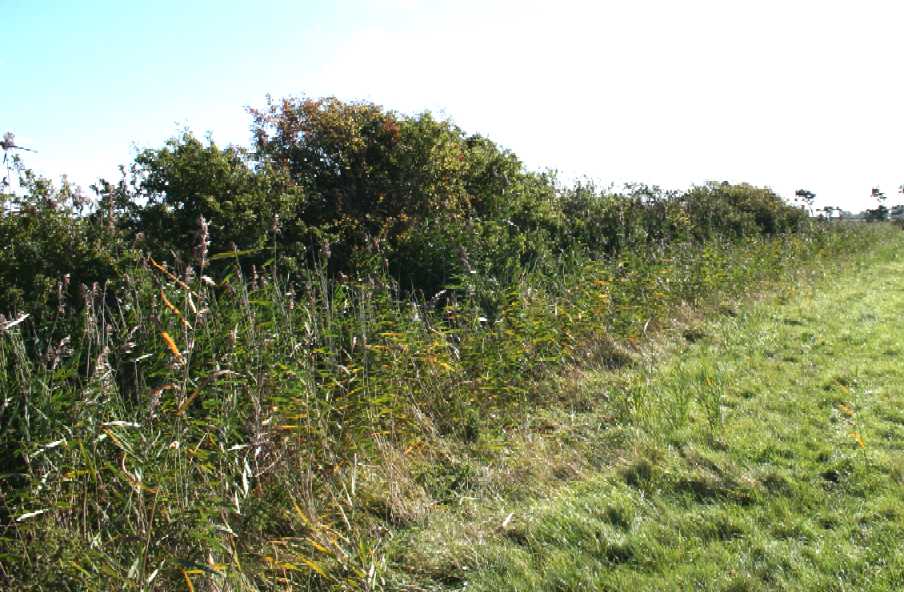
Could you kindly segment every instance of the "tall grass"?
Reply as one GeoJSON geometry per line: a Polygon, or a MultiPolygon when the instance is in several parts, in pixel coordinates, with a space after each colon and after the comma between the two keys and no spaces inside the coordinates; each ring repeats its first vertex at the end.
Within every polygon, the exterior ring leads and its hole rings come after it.
{"type": "Polygon", "coordinates": [[[467,486],[470,469],[455,462],[453,447],[480,446],[485,434],[497,432],[530,406],[549,404],[555,394],[536,387],[543,378],[562,367],[624,363],[624,352],[680,306],[730,298],[802,267],[862,249],[885,231],[836,225],[796,234],[675,244],[600,260],[573,257],[554,274],[524,274],[508,287],[475,273],[462,276],[459,288],[426,301],[403,295],[386,275],[332,282],[320,265],[293,276],[282,274],[278,261],[246,273],[239,264],[217,282],[204,275],[204,267],[175,269],[149,259],[120,278],[115,290],[99,285],[83,286],[81,307],[68,310],[62,300],[55,321],[40,324],[5,322],[0,341],[0,442],[4,458],[0,509],[0,573],[7,586],[18,589],[252,590],[257,589],[379,589],[386,529],[419,520],[450,491],[467,486]],[[430,473],[431,463],[447,470],[430,473]]]}

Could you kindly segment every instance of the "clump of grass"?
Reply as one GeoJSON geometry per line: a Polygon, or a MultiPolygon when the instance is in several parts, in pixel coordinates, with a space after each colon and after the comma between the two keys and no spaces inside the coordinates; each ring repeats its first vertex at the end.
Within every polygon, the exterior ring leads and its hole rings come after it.
{"type": "MultiPolygon", "coordinates": [[[[835,256],[867,240],[857,233],[838,231],[683,245],[606,260],[575,259],[553,277],[528,275],[492,293],[497,305],[489,318],[484,301],[489,279],[473,273],[443,303],[419,300],[399,291],[388,277],[376,275],[332,282],[321,265],[290,278],[280,272],[278,260],[267,270],[243,269],[238,250],[232,254],[237,264],[216,280],[204,275],[208,255],[201,250],[194,267],[175,268],[148,257],[113,284],[83,286],[80,307],[61,312],[57,324],[6,323],[0,339],[3,461],[3,578],[16,588],[273,589],[289,586],[343,589],[382,587],[387,529],[419,522],[435,507],[462,499],[483,477],[474,462],[499,457],[507,431],[534,407],[554,404],[555,397],[536,386],[564,367],[611,367],[673,310],[688,303],[727,298],[807,262],[835,256]]],[[[721,422],[721,388],[716,370],[704,368],[667,392],[638,386],[625,401],[625,416],[650,418],[674,432],[686,424],[693,401],[702,406],[714,433],[721,422]]],[[[615,541],[596,549],[612,563],[633,561],[633,548],[615,541]]],[[[612,524],[613,533],[625,528],[624,519],[612,524]]],[[[578,474],[563,465],[560,476],[578,474]]]]}
{"type": "MultiPolygon", "coordinates": [[[[527,171],[513,153],[427,114],[407,116],[365,103],[289,98],[252,111],[255,151],[218,147],[186,133],[140,155],[117,184],[99,182],[95,207],[66,182],[59,188],[12,161],[20,180],[16,195],[0,194],[0,309],[0,392],[0,577],[9,588],[236,589],[374,589],[391,587],[386,548],[397,533],[481,496],[530,498],[552,484],[573,481],[617,458],[638,469],[636,482],[651,491],[670,477],[653,466],[704,417],[710,441],[725,439],[723,409],[732,395],[721,365],[688,365],[679,382],[665,385],[648,380],[656,361],[644,347],[678,310],[733,311],[731,300],[767,283],[800,278],[834,259],[853,257],[891,236],[888,226],[815,224],[768,189],[714,182],[677,193],[637,184],[615,194],[584,183],[562,188],[551,175],[527,171]],[[610,378],[593,385],[580,378],[598,370],[610,378]],[[658,434],[652,443],[636,443],[645,431],[658,434]]],[[[612,563],[628,564],[641,554],[623,540],[594,547],[612,563]]],[[[708,491],[710,474],[702,470],[685,487],[708,491]]],[[[870,454],[874,434],[857,428],[867,446],[870,454]]],[[[777,446],[762,453],[782,457],[789,449],[777,446]]],[[[782,352],[789,362],[811,352],[782,352]]]]}
{"type": "Polygon", "coordinates": [[[608,397],[585,415],[598,419],[612,414],[616,425],[598,429],[628,435],[614,447],[618,456],[574,482],[555,488],[549,481],[540,494],[527,498],[484,498],[481,512],[444,511],[439,524],[410,532],[393,550],[406,566],[393,573],[402,586],[484,590],[685,589],[817,589],[841,586],[891,591],[900,588],[901,484],[898,401],[902,369],[881,353],[902,341],[892,330],[900,303],[900,260],[894,255],[899,239],[847,259],[855,264],[831,268],[829,276],[800,283],[795,294],[779,300],[766,298],[739,308],[739,315],[707,322],[708,339],[691,344],[659,365],[634,368],[613,380],[596,377],[594,387],[611,386],[608,397]],[[789,304],[807,324],[783,323],[789,304]],[[807,349],[807,357],[786,362],[787,354],[807,349]],[[875,317],[870,322],[851,322],[867,310],[875,317]],[[815,347],[811,327],[819,327],[819,347],[815,347]],[[864,344],[858,349],[848,347],[849,336],[864,344]],[[497,528],[502,516],[512,516],[505,529],[497,528]],[[446,584],[441,573],[455,574],[453,585],[446,584]],[[874,287],[864,299],[862,285],[874,287]]]}

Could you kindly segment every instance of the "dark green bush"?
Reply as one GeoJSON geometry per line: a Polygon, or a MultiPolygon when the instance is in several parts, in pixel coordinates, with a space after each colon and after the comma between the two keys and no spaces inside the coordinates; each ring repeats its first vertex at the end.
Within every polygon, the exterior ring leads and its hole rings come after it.
{"type": "Polygon", "coordinates": [[[516,224],[526,222],[525,232],[533,230],[533,219],[542,214],[540,196],[551,197],[550,187],[524,171],[518,159],[481,136],[466,136],[458,127],[427,114],[405,116],[365,103],[347,104],[337,100],[288,99],[253,112],[257,166],[284,174],[306,197],[297,215],[311,231],[309,242],[329,243],[330,270],[350,274],[372,267],[375,252],[387,263],[402,286],[431,295],[468,268],[471,260],[483,259],[495,272],[511,266],[511,260],[529,258],[525,235],[516,224]],[[515,226],[514,231],[499,226],[515,226]]]}
{"type": "Polygon", "coordinates": [[[27,313],[48,321],[61,308],[79,303],[81,287],[113,280],[138,259],[117,226],[113,209],[88,209],[88,199],[66,182],[59,187],[27,170],[22,170],[18,194],[0,194],[0,312],[8,316],[27,313]]]}
{"type": "Polygon", "coordinates": [[[201,216],[210,224],[211,253],[224,253],[236,249],[246,254],[244,263],[261,265],[276,255],[297,262],[326,261],[331,275],[362,276],[389,271],[404,291],[430,296],[476,272],[507,285],[530,270],[553,269],[561,258],[577,251],[593,258],[612,257],[629,250],[660,250],[669,244],[724,238],[729,239],[794,232],[807,220],[803,211],[783,203],[772,191],[746,185],[708,184],[680,194],[642,185],[628,186],[623,194],[597,190],[591,183],[561,189],[551,176],[526,171],[517,158],[484,137],[468,135],[448,121],[437,120],[427,113],[409,117],[369,103],[346,103],[333,98],[317,100],[303,98],[269,102],[264,109],[252,110],[254,153],[204,143],[186,132],[162,148],[141,152],[132,167],[134,228],[148,240],[144,248],[163,258],[174,252],[182,261],[191,261],[201,216]]]}
{"type": "Polygon", "coordinates": [[[23,324],[0,328],[0,522],[3,528],[0,581],[12,589],[176,589],[194,580],[199,589],[357,589],[382,568],[379,536],[386,524],[416,520],[405,486],[407,453],[447,470],[409,473],[408,486],[428,504],[452,501],[478,477],[470,465],[446,463],[448,450],[473,448],[485,455],[524,414],[558,396],[537,386],[562,367],[629,363],[628,348],[679,306],[733,295],[811,262],[831,260],[881,238],[882,226],[809,225],[802,211],[786,205],[771,191],[746,185],[712,184],[677,193],[637,184],[617,193],[584,183],[562,189],[552,176],[526,171],[514,155],[431,115],[405,116],[365,103],[290,99],[253,112],[254,152],[225,148],[184,133],[159,149],[142,151],[119,184],[99,183],[97,205],[89,207],[66,184],[60,189],[26,172],[18,196],[6,195],[0,226],[1,313],[33,312],[23,324]]]}
{"type": "Polygon", "coordinates": [[[276,173],[265,168],[253,169],[245,152],[235,147],[220,148],[211,141],[206,144],[186,131],[181,136],[169,140],[163,148],[143,150],[136,158],[132,168],[133,184],[136,190],[132,200],[137,212],[137,223],[132,231],[144,235],[146,249],[158,257],[169,258],[174,253],[187,263],[195,260],[200,263],[199,253],[195,252],[200,240],[201,217],[209,225],[208,252],[214,255],[237,249],[254,255],[247,261],[260,263],[273,256],[274,240],[278,239],[280,250],[291,256],[297,254],[295,244],[305,238],[305,228],[298,216],[304,205],[304,195],[299,188],[291,187],[276,173]]]}

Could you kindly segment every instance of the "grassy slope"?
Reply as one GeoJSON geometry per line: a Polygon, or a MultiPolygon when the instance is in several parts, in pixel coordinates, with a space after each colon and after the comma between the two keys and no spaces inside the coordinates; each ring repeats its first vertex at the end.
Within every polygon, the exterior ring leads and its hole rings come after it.
{"type": "MultiPolygon", "coordinates": [[[[581,378],[581,391],[595,403],[570,415],[572,424],[559,447],[567,456],[577,451],[596,460],[581,465],[577,480],[539,499],[513,484],[462,507],[434,516],[426,528],[397,537],[395,559],[400,567],[389,586],[409,589],[460,588],[466,583],[468,590],[674,590],[847,589],[896,590],[904,588],[904,434],[904,369],[900,362],[904,347],[904,259],[894,257],[903,242],[899,239],[840,270],[741,307],[738,314],[712,319],[685,333],[692,344],[658,364],[581,378]]],[[[557,464],[555,447],[538,441],[537,461],[548,455],[550,464],[557,464]]],[[[528,462],[523,449],[512,454],[520,462],[528,462]]]]}

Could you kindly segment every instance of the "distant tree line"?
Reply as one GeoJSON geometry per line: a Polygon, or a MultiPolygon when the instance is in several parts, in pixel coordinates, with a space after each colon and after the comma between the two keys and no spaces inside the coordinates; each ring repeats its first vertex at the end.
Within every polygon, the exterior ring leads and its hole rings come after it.
{"type": "MultiPolygon", "coordinates": [[[[822,219],[831,219],[836,218],[841,219],[875,221],[884,221],[891,220],[900,221],[904,220],[904,205],[900,204],[895,205],[890,208],[886,206],[887,196],[877,187],[873,187],[869,196],[878,203],[875,208],[869,208],[857,213],[848,212],[839,207],[828,205],[814,210],[813,205],[816,195],[811,191],[804,189],[800,189],[795,192],[795,202],[812,216],[822,219]]],[[[904,194],[904,184],[899,189],[899,193],[904,194]]]]}

